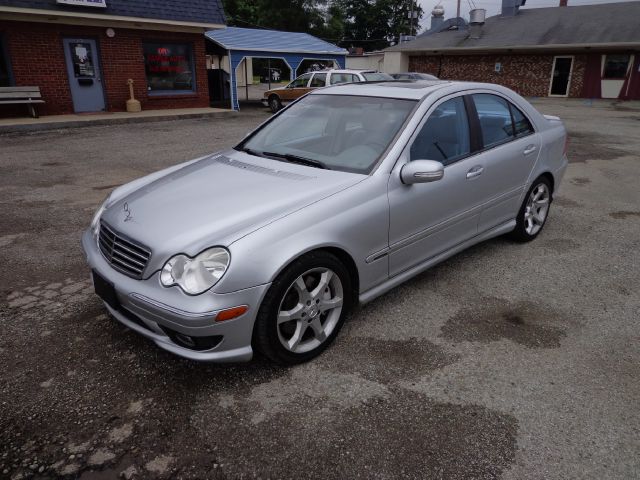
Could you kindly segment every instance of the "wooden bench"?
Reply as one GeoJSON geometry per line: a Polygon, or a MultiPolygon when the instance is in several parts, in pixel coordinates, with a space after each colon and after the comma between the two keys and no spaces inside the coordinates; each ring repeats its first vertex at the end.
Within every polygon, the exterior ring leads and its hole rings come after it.
{"type": "Polygon", "coordinates": [[[24,104],[28,105],[29,111],[33,118],[38,118],[37,112],[34,105],[37,104],[45,103],[41,95],[39,87],[0,87],[0,105],[7,104],[24,104]]]}

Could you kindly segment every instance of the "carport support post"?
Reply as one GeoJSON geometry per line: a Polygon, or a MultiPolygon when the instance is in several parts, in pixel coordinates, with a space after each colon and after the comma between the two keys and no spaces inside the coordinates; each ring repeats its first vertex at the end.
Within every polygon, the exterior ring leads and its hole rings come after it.
{"type": "Polygon", "coordinates": [[[268,75],[268,89],[271,90],[271,71],[270,62],[270,58],[268,58],[268,69],[267,67],[268,75]]]}
{"type": "Polygon", "coordinates": [[[244,63],[245,79],[245,85],[246,97],[246,101],[250,100],[249,99],[248,90],[248,57],[245,57],[244,59],[245,65],[244,63]]]}

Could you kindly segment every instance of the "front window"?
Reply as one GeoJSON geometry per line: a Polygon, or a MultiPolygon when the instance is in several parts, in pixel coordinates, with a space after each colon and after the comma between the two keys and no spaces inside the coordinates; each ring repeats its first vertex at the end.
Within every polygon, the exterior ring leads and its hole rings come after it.
{"type": "Polygon", "coordinates": [[[624,79],[626,76],[630,59],[630,55],[607,55],[605,60],[604,75],[604,79],[624,79]]]}
{"type": "Polygon", "coordinates": [[[304,74],[296,79],[288,85],[288,88],[302,88],[307,87],[308,82],[311,77],[311,74],[304,74]]]}
{"type": "Polygon", "coordinates": [[[8,51],[7,47],[0,33],[0,87],[7,87],[12,85],[12,81],[9,68],[9,62],[8,51]]]}
{"type": "Polygon", "coordinates": [[[336,170],[358,173],[368,174],[392,141],[417,102],[411,100],[358,96],[326,95],[309,95],[291,106],[278,115],[236,148],[252,154],[295,163],[304,163],[336,170]]]}
{"type": "Polygon", "coordinates": [[[187,44],[152,43],[144,43],[143,48],[148,91],[152,94],[173,94],[186,93],[195,91],[195,72],[191,45],[187,44]]]}
{"type": "Polygon", "coordinates": [[[375,72],[366,72],[362,74],[365,80],[366,81],[384,81],[393,80],[393,77],[385,73],[375,72]]]}
{"type": "Polygon", "coordinates": [[[456,162],[470,153],[470,138],[469,127],[466,110],[462,96],[441,103],[431,114],[410,148],[410,160],[434,160],[439,161],[445,166],[456,162]]]}

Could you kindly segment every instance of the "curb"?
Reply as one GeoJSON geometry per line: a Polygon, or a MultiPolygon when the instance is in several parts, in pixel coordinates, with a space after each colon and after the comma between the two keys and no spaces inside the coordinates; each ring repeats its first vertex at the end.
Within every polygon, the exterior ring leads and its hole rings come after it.
{"type": "Polygon", "coordinates": [[[0,134],[10,133],[33,132],[71,128],[76,128],[97,126],[140,123],[147,123],[186,119],[209,118],[225,118],[229,116],[238,114],[237,111],[230,110],[223,112],[171,114],[152,116],[130,117],[106,118],[83,120],[77,120],[29,124],[20,124],[0,126],[0,134]]]}

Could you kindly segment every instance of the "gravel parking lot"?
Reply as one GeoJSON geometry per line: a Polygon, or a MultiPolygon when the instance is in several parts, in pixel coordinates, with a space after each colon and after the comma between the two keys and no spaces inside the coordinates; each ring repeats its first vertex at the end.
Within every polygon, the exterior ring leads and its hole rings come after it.
{"type": "Polygon", "coordinates": [[[570,166],[543,233],[536,241],[521,246],[499,238],[467,250],[355,312],[332,347],[314,362],[286,370],[258,358],[249,364],[226,366],[196,364],[170,355],[108,317],[92,290],[80,245],[80,234],[103,198],[113,187],[160,168],[229,146],[269,115],[263,110],[248,110],[227,119],[183,120],[0,136],[0,261],[4,268],[0,285],[0,478],[214,478],[349,479],[353,478],[534,479],[628,479],[640,477],[640,186],[640,105],[542,99],[534,102],[542,112],[562,116],[570,132],[570,166]]]}

